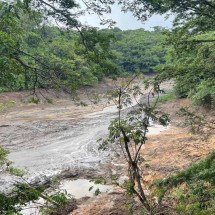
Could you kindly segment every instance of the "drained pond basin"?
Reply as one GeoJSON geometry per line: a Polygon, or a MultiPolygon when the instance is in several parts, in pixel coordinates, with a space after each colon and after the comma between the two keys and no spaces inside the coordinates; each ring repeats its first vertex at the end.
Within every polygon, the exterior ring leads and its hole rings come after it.
{"type": "MultiPolygon", "coordinates": [[[[98,148],[99,144],[97,140],[105,137],[108,133],[108,127],[111,120],[117,116],[117,108],[114,106],[110,106],[100,111],[84,115],[83,118],[77,121],[71,120],[59,119],[30,122],[11,122],[8,128],[0,128],[5,130],[4,141],[8,142],[12,145],[18,145],[17,140],[23,141],[28,141],[27,147],[25,146],[17,148],[9,153],[9,158],[14,164],[14,166],[27,170],[29,177],[34,178],[44,175],[49,176],[55,175],[63,171],[87,168],[94,168],[98,164],[105,162],[110,158],[110,152],[106,151],[99,151],[98,148]]],[[[156,134],[166,129],[159,125],[152,125],[149,130],[149,134],[156,134]]]]}
{"type": "MultiPolygon", "coordinates": [[[[111,120],[117,117],[117,110],[116,106],[110,106],[101,110],[86,114],[77,120],[68,117],[62,118],[56,117],[49,120],[27,120],[8,121],[8,127],[1,127],[2,136],[1,141],[11,146],[11,151],[8,158],[12,161],[14,166],[27,170],[26,178],[31,182],[40,182],[45,177],[51,178],[50,177],[61,174],[63,172],[69,172],[75,175],[78,170],[78,177],[80,172],[88,170],[92,170],[96,171],[99,164],[106,163],[111,160],[112,155],[110,151],[99,151],[98,148],[99,144],[97,140],[105,137],[108,133],[108,127],[111,120]]],[[[98,191],[102,193],[111,191],[113,187],[109,185],[94,184],[92,181],[85,179],[79,179],[75,180],[61,180],[59,189],[64,190],[73,197],[77,199],[88,196],[91,197],[98,191]]],[[[162,126],[153,124],[149,129],[149,134],[157,134],[166,129],[162,126]]],[[[38,213],[38,205],[25,209],[22,213],[27,215],[38,213]]],[[[9,185],[9,178],[3,179],[0,180],[1,187],[5,187],[5,179],[9,185]]],[[[51,111],[53,117],[55,112],[63,111],[56,106],[56,110],[52,106],[51,111]]],[[[35,110],[27,117],[30,119],[35,115],[35,110]]],[[[124,109],[123,112],[126,113],[129,109],[124,109]]],[[[50,113],[47,109],[45,113],[50,113]]],[[[36,114],[39,115],[40,111],[36,114]]],[[[90,178],[88,173],[88,178],[90,178]]]]}

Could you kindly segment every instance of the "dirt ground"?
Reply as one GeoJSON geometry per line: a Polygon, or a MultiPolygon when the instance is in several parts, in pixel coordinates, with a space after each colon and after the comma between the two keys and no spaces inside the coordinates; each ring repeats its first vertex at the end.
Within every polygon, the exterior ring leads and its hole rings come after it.
{"type": "MultiPolygon", "coordinates": [[[[41,101],[37,104],[31,101],[33,97],[32,92],[16,92],[0,93],[0,146],[4,147],[11,152],[32,147],[38,147],[47,143],[41,139],[46,139],[47,135],[57,134],[65,130],[71,130],[81,119],[85,118],[87,114],[102,111],[105,107],[113,105],[113,102],[109,101],[106,95],[107,92],[120,86],[126,79],[121,78],[115,81],[110,79],[106,79],[93,87],[85,87],[77,91],[76,94],[80,96],[74,100],[74,96],[61,91],[47,90],[37,90],[37,96],[41,101]]],[[[171,82],[164,85],[167,89],[172,87],[171,82]]],[[[136,80],[134,84],[141,84],[140,80],[136,80]]]]}
{"type": "MultiPolygon", "coordinates": [[[[188,128],[179,126],[182,124],[182,119],[176,114],[181,107],[186,107],[191,105],[191,102],[187,99],[176,99],[167,103],[161,104],[161,108],[170,114],[171,118],[171,127],[157,135],[150,135],[148,142],[141,152],[146,161],[142,164],[143,175],[143,179],[146,185],[150,183],[155,179],[163,178],[173,174],[189,166],[191,163],[203,158],[208,155],[211,151],[215,149],[215,134],[213,134],[207,139],[203,139],[198,136],[191,133],[188,128]]],[[[98,197],[91,198],[80,202],[80,204],[77,209],[72,212],[71,215],[128,215],[131,201],[124,191],[120,190],[113,193],[105,194],[98,197]]],[[[199,114],[204,114],[206,117],[215,119],[215,111],[202,109],[198,110],[199,114]]],[[[134,204],[134,214],[138,215],[141,214],[140,209],[141,208],[137,200],[134,204]]],[[[124,174],[126,174],[126,168],[124,168],[124,174]]]]}
{"type": "MultiPolygon", "coordinates": [[[[64,127],[59,127],[58,122],[59,120],[67,122],[71,125],[87,114],[101,110],[108,105],[108,101],[103,96],[107,89],[112,89],[117,86],[117,82],[113,84],[109,79],[97,85],[95,88],[90,88],[81,89],[78,94],[81,95],[79,103],[85,106],[78,106],[76,102],[70,96],[65,93],[40,91],[44,95],[38,94],[43,103],[38,104],[30,103],[32,96],[29,92],[7,93],[0,94],[0,144],[10,150],[15,151],[21,148],[27,148],[31,139],[35,139],[53,131],[58,132],[58,130],[64,129],[64,127]],[[21,126],[23,122],[27,127],[30,122],[31,130],[39,130],[33,133],[28,133],[29,141],[22,141],[27,138],[25,134],[29,128],[21,126]],[[14,142],[13,138],[24,138],[18,142],[14,142]],[[50,98],[48,103],[44,98],[44,96],[50,98]],[[37,126],[39,122],[43,122],[43,126],[37,126]],[[101,100],[97,105],[98,95],[101,100]],[[6,108],[2,108],[2,104],[6,104],[6,108]],[[86,106],[81,102],[89,104],[86,106]],[[50,123],[52,128],[50,131],[50,123]],[[44,132],[41,134],[40,130],[44,132]]],[[[211,151],[215,149],[215,134],[211,135],[208,139],[203,140],[198,136],[192,134],[188,128],[181,126],[182,120],[176,113],[181,107],[190,106],[191,102],[187,99],[176,99],[160,105],[162,109],[170,114],[171,120],[171,126],[166,130],[156,135],[151,135],[148,142],[141,152],[146,161],[143,165],[143,178],[146,184],[147,184],[158,178],[165,177],[185,168],[190,164],[208,155],[211,151]]],[[[132,201],[122,190],[117,189],[112,192],[100,195],[96,197],[83,199],[78,201],[78,208],[71,213],[71,215],[127,215],[132,201]]],[[[215,118],[215,111],[209,111],[202,108],[199,113],[209,118],[215,118]]],[[[118,168],[122,174],[126,174],[126,168],[125,161],[120,160],[123,168],[118,168]]],[[[108,163],[104,168],[113,168],[108,163]]],[[[136,201],[135,207],[139,206],[136,201]]]]}
{"type": "Polygon", "coordinates": [[[57,119],[62,120],[77,119],[83,117],[84,114],[94,112],[102,109],[108,104],[108,100],[104,96],[107,91],[113,89],[119,85],[122,80],[112,82],[112,80],[107,79],[92,87],[85,87],[77,91],[73,94],[69,94],[62,91],[37,89],[36,94],[37,98],[40,100],[38,104],[34,103],[32,100],[34,96],[31,91],[21,92],[8,92],[0,94],[0,123],[6,122],[5,123],[9,120],[18,121],[33,121],[42,119],[45,120],[53,120],[57,119]]]}
{"type": "MultiPolygon", "coordinates": [[[[202,136],[197,134],[193,134],[188,127],[183,126],[184,119],[178,116],[177,114],[180,108],[185,107],[191,107],[191,103],[189,99],[175,99],[173,100],[161,105],[161,108],[165,111],[170,114],[171,124],[170,129],[160,133],[159,135],[154,135],[150,136],[148,144],[142,149],[142,153],[148,162],[148,171],[145,171],[146,176],[144,176],[145,181],[151,182],[151,180],[163,177],[165,177],[185,168],[192,163],[208,155],[211,151],[215,149],[215,133],[210,133],[210,136],[207,138],[202,138],[202,136]]],[[[207,110],[200,107],[197,111],[198,115],[204,116],[209,119],[215,119],[215,110],[207,110]]]]}
{"type": "Polygon", "coordinates": [[[26,149],[32,147],[38,147],[44,145],[46,141],[42,141],[42,138],[46,139],[47,136],[59,133],[65,130],[70,130],[82,119],[88,114],[100,111],[111,104],[105,95],[108,90],[111,90],[118,86],[123,80],[121,79],[114,81],[106,79],[93,87],[85,87],[77,91],[76,94],[80,96],[77,100],[73,95],[60,91],[48,90],[37,90],[37,96],[40,100],[38,104],[32,102],[33,95],[31,91],[21,92],[9,92],[0,94],[0,146],[4,147],[11,152],[26,149]]]}

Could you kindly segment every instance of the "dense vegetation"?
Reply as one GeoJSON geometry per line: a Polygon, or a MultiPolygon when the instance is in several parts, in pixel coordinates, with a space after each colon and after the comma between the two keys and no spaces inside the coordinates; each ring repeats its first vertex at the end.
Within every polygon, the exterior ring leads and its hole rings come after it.
{"type": "Polygon", "coordinates": [[[174,78],[176,82],[175,92],[178,97],[190,97],[193,101],[193,103],[199,105],[203,105],[210,108],[214,107],[215,95],[215,83],[214,60],[215,49],[214,42],[209,41],[214,35],[214,31],[210,31],[206,33],[201,33],[196,36],[195,35],[189,35],[188,30],[187,31],[184,36],[180,35],[182,30],[175,30],[171,35],[168,40],[174,45],[170,47],[168,51],[166,63],[164,65],[160,65],[156,68],[161,72],[159,79],[163,80],[167,79],[174,78]],[[200,42],[204,39],[208,40],[208,42],[200,42]],[[190,39],[187,39],[188,35],[190,39]]]}
{"type": "Polygon", "coordinates": [[[2,13],[0,23],[0,32],[1,54],[0,60],[1,70],[0,91],[27,90],[27,89],[64,87],[68,91],[73,90],[82,85],[93,85],[104,77],[109,76],[115,77],[126,72],[133,72],[137,70],[144,72],[153,71],[153,67],[164,61],[164,52],[161,47],[161,43],[164,38],[158,29],[153,32],[147,32],[142,29],[133,31],[109,30],[99,30],[95,28],[86,27],[82,28],[81,33],[77,30],[64,28],[44,22],[41,14],[32,10],[30,13],[25,13],[18,8],[9,9],[7,4],[0,4],[2,13]]]}
{"type": "Polygon", "coordinates": [[[15,8],[10,9],[8,4],[2,2],[0,6],[2,13],[0,23],[0,33],[1,53],[0,62],[1,68],[0,91],[5,91],[22,90],[40,88],[62,88],[67,91],[70,92],[82,85],[93,85],[105,76],[114,77],[127,73],[141,72],[146,73],[160,71],[159,81],[175,78],[177,85],[175,89],[176,93],[179,97],[191,97],[194,103],[211,107],[214,105],[215,84],[214,81],[215,72],[213,71],[214,65],[214,57],[215,51],[213,38],[215,34],[213,27],[200,22],[199,19],[193,21],[192,17],[187,18],[186,24],[180,25],[180,19],[176,18],[175,23],[175,28],[169,32],[161,28],[157,27],[151,32],[143,29],[123,31],[117,28],[101,30],[84,26],[81,30],[62,27],[45,22],[44,18],[40,12],[35,11],[27,12],[20,9],[18,4],[15,8]]]}
{"type": "Polygon", "coordinates": [[[1,74],[0,87],[1,91],[10,90],[14,90],[33,89],[39,87],[45,88],[66,86],[68,90],[76,88],[81,85],[91,85],[106,75],[113,74],[117,74],[118,70],[116,65],[111,61],[112,55],[109,46],[112,36],[109,34],[103,33],[93,28],[88,28],[82,29],[81,37],[76,31],[63,28],[59,29],[55,27],[47,25],[43,25],[43,20],[40,14],[33,11],[29,14],[17,11],[17,7],[10,10],[2,4],[1,7],[2,12],[0,24],[0,32],[1,54],[0,60],[1,68],[1,74]],[[86,40],[83,45],[82,39],[86,40]]]}
{"type": "Polygon", "coordinates": [[[178,214],[195,214],[199,215],[210,214],[215,214],[215,152],[213,152],[205,159],[192,165],[186,170],[182,171],[175,175],[163,180],[158,181],[155,183],[162,197],[166,193],[168,193],[168,201],[173,202],[175,209],[178,214]]]}
{"type": "MultiPolygon", "coordinates": [[[[210,108],[214,108],[215,94],[215,78],[214,63],[215,47],[214,43],[215,29],[214,23],[215,13],[215,5],[214,1],[206,1],[161,1],[158,3],[152,2],[148,3],[152,14],[157,13],[163,14],[167,12],[173,12],[177,15],[174,21],[174,27],[168,35],[167,44],[170,45],[168,51],[166,58],[166,63],[163,65],[159,65],[157,69],[161,72],[160,76],[158,77],[161,81],[167,79],[176,79],[176,86],[175,90],[177,95],[180,97],[190,97],[195,104],[202,105],[210,108]]],[[[137,0],[136,3],[140,1],[137,0]]]]}
{"type": "MultiPolygon", "coordinates": [[[[139,71],[145,73],[149,72],[160,71],[159,81],[175,78],[177,85],[175,89],[176,93],[179,97],[191,97],[194,103],[211,107],[214,105],[214,62],[214,32],[213,25],[208,25],[205,20],[211,23],[213,8],[209,3],[202,3],[200,11],[195,17],[185,9],[193,6],[197,7],[195,3],[188,3],[184,5],[174,3],[171,7],[171,3],[161,2],[162,9],[157,4],[151,3],[147,3],[148,10],[152,13],[164,13],[170,10],[179,14],[174,21],[175,28],[169,32],[157,27],[151,32],[142,29],[130,31],[123,31],[117,28],[103,30],[87,27],[81,27],[75,23],[69,23],[70,28],[64,27],[58,27],[51,22],[47,23],[44,19],[43,13],[36,10],[28,11],[20,9],[20,2],[13,9],[10,5],[3,1],[0,6],[1,10],[0,30],[1,56],[0,60],[1,70],[0,91],[5,91],[41,88],[51,88],[60,87],[70,92],[82,85],[92,85],[106,76],[116,77],[126,72],[131,73],[139,71]]],[[[136,1],[128,1],[131,4],[140,2],[136,1]]],[[[127,5],[128,9],[135,9],[132,6],[127,5]]],[[[144,14],[143,12],[137,15],[144,14]]]]}
{"type": "Polygon", "coordinates": [[[155,72],[155,66],[165,63],[165,58],[166,50],[163,43],[164,43],[166,36],[164,35],[165,29],[160,28],[156,26],[153,31],[147,31],[143,29],[132,30],[122,31],[120,29],[116,28],[112,30],[116,38],[116,40],[112,45],[113,50],[116,52],[117,61],[116,62],[121,68],[128,72],[136,72],[151,73],[155,72]]]}

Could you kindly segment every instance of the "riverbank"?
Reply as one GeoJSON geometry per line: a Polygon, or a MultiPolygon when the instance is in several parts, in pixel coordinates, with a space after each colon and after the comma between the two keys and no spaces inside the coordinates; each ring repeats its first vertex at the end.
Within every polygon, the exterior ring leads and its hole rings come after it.
{"type": "MultiPolygon", "coordinates": [[[[82,98],[79,102],[79,105],[66,94],[60,98],[52,97],[52,104],[47,102],[36,104],[22,101],[16,94],[16,101],[13,94],[0,95],[9,100],[13,98],[15,100],[15,105],[8,108],[2,112],[0,123],[0,144],[11,151],[9,158],[14,161],[14,165],[22,168],[26,168],[31,176],[32,180],[40,181],[42,174],[49,178],[53,175],[58,176],[60,180],[65,179],[88,179],[105,178],[108,185],[111,185],[113,176],[122,181],[127,172],[127,167],[126,163],[122,158],[116,157],[113,151],[99,152],[97,140],[101,137],[107,136],[109,122],[116,116],[117,110],[104,96],[105,92],[118,86],[109,82],[100,85],[96,88],[90,90],[97,91],[100,99],[98,104],[93,102],[87,95],[82,92],[82,98]],[[88,106],[83,105],[88,101],[88,106]]],[[[142,165],[144,183],[147,185],[155,179],[166,177],[186,167],[191,163],[207,155],[214,147],[213,139],[202,140],[190,133],[187,128],[180,127],[182,120],[176,113],[180,107],[190,106],[190,100],[184,99],[176,99],[161,104],[160,108],[169,113],[171,117],[171,126],[167,129],[152,125],[148,142],[141,152],[145,159],[142,165]]],[[[130,205],[134,203],[137,214],[140,207],[139,203],[125,194],[125,191],[114,187],[113,191],[108,192],[92,198],[85,197],[77,200],[78,208],[72,212],[72,215],[80,215],[84,214],[89,215],[123,214],[127,215],[130,205]]],[[[172,83],[168,83],[163,86],[168,90],[172,88],[172,83]]],[[[214,113],[205,111],[209,117],[214,113]]],[[[91,92],[88,88],[88,93],[91,92]]]]}
{"type": "MultiPolygon", "coordinates": [[[[160,104],[160,108],[164,110],[170,114],[172,126],[167,130],[155,135],[150,135],[147,143],[141,152],[141,153],[145,160],[141,167],[143,174],[143,178],[146,188],[153,180],[158,179],[165,178],[175,173],[188,167],[192,163],[206,157],[212,151],[215,149],[215,133],[206,139],[203,139],[199,136],[191,133],[188,127],[183,127],[183,119],[176,114],[180,108],[184,107],[191,106],[190,100],[186,99],[173,99],[173,100],[160,104]]],[[[124,190],[118,188],[114,192],[101,195],[97,197],[86,199],[82,199],[78,201],[78,208],[71,213],[71,215],[106,215],[110,214],[123,215],[127,215],[131,209],[131,205],[133,205],[132,209],[135,215],[140,214],[141,206],[136,198],[134,199],[128,196],[124,190]]],[[[125,176],[127,172],[127,166],[125,161],[116,159],[113,163],[117,163],[118,160],[118,165],[113,165],[109,164],[108,169],[118,173],[117,177],[125,176]]],[[[209,119],[214,118],[214,110],[206,110],[202,108],[198,108],[197,113],[203,115],[209,119]]]]}
{"type": "Polygon", "coordinates": [[[38,104],[32,101],[33,96],[31,91],[27,92],[16,92],[0,93],[0,103],[2,104],[2,108],[0,112],[0,145],[12,152],[30,148],[35,148],[46,145],[46,140],[49,135],[55,134],[72,129],[76,124],[88,114],[100,111],[111,105],[105,95],[108,90],[112,90],[119,85],[122,80],[114,81],[107,79],[93,87],[86,87],[76,92],[79,96],[78,100],[74,99],[73,95],[70,95],[61,91],[60,92],[52,90],[38,90],[37,95],[40,100],[38,104]]]}

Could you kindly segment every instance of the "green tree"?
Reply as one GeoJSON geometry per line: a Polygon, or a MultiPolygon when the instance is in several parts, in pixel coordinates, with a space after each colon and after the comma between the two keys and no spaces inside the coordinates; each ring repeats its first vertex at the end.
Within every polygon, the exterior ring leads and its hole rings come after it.
{"type": "Polygon", "coordinates": [[[117,89],[111,93],[110,98],[112,98],[116,105],[118,110],[118,114],[117,118],[111,121],[109,128],[109,135],[107,139],[103,140],[100,146],[100,149],[106,149],[111,143],[117,152],[120,151],[120,153],[124,158],[128,165],[128,180],[125,180],[121,187],[127,190],[127,192],[129,195],[138,197],[139,200],[143,206],[146,214],[155,214],[159,212],[155,201],[149,201],[150,197],[146,193],[147,187],[143,185],[142,178],[141,163],[145,160],[141,153],[142,148],[147,142],[147,135],[149,131],[149,128],[152,122],[158,123],[164,126],[168,125],[169,121],[168,115],[162,112],[157,109],[157,103],[159,99],[159,94],[161,90],[157,84],[149,90],[149,93],[145,94],[141,91],[141,89],[138,85],[134,85],[133,82],[134,78],[125,83],[117,89]],[[159,93],[155,103],[151,102],[152,94],[155,89],[159,93]],[[128,113],[124,113],[123,108],[127,108],[129,109],[128,113]],[[138,97],[142,97],[143,102],[138,101],[138,97]]]}
{"type": "Polygon", "coordinates": [[[165,62],[165,49],[162,44],[165,40],[165,36],[163,33],[164,29],[156,29],[155,27],[154,31],[147,31],[143,29],[134,30],[120,31],[112,30],[115,34],[116,40],[112,45],[113,49],[118,53],[118,57],[116,61],[122,68],[128,72],[133,72],[140,71],[144,73],[149,73],[155,71],[155,66],[165,62]]]}
{"type": "Polygon", "coordinates": [[[173,29],[168,33],[167,46],[170,46],[167,56],[167,63],[156,68],[160,71],[160,75],[155,79],[162,81],[169,79],[176,79],[176,93],[181,97],[185,97],[190,96],[195,103],[207,106],[208,107],[214,107],[214,101],[215,97],[214,84],[215,74],[213,57],[214,59],[214,32],[215,28],[214,24],[215,14],[215,3],[213,0],[193,1],[189,1],[185,0],[181,1],[170,0],[166,1],[162,0],[158,1],[151,1],[132,0],[128,1],[118,1],[118,3],[123,5],[126,10],[132,11],[134,15],[140,19],[145,20],[154,14],[169,14],[173,13],[175,17],[173,24],[173,29]]]}
{"type": "Polygon", "coordinates": [[[47,1],[14,1],[14,3],[10,3],[3,1],[1,3],[1,40],[2,48],[0,61],[2,74],[1,85],[2,90],[12,90],[33,89],[36,95],[36,88],[60,88],[67,89],[67,92],[71,92],[82,85],[92,85],[105,76],[109,76],[119,73],[119,68],[112,60],[114,57],[110,48],[110,44],[113,37],[110,33],[101,31],[95,28],[83,26],[74,21],[75,19],[69,10],[78,6],[66,1],[59,1],[60,7],[54,8],[54,6],[47,1]],[[63,27],[59,28],[46,22],[49,16],[63,22],[68,28],[63,27]],[[43,10],[43,5],[47,8],[43,10]]]}

